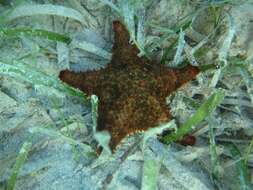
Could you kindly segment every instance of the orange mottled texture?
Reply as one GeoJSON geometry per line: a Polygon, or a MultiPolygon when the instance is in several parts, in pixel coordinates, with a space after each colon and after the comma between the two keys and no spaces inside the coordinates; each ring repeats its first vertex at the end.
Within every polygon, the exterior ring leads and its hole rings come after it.
{"type": "Polygon", "coordinates": [[[143,57],[141,58],[137,56],[139,51],[135,45],[129,44],[130,37],[128,32],[122,23],[116,20],[113,24],[115,35],[114,39],[113,54],[111,62],[105,68],[98,71],[89,71],[77,73],[67,70],[61,71],[59,76],[61,80],[74,87],[78,88],[89,95],[95,94],[99,97],[98,122],[98,131],[107,130],[111,135],[110,147],[113,151],[123,138],[130,134],[153,127],[170,120],[171,116],[165,100],[167,96],[185,83],[195,78],[199,71],[198,68],[189,65],[182,69],[172,69],[143,57]]]}

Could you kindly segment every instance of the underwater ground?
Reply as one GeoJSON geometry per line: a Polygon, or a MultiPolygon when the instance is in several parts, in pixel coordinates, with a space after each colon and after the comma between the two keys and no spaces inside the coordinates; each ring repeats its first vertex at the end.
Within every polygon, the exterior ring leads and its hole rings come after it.
{"type": "Polygon", "coordinates": [[[228,190],[253,190],[253,14],[253,0],[84,0],[68,0],[64,1],[50,0],[0,0],[0,189],[33,190],[67,190],[72,189],[88,190],[105,189],[150,190],[154,189],[169,190],[228,190]]]}

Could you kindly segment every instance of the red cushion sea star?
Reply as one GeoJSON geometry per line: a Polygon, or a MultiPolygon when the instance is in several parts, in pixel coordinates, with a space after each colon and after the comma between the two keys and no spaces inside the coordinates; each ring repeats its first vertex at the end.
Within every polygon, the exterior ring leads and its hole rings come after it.
{"type": "Polygon", "coordinates": [[[95,94],[99,97],[98,120],[98,131],[108,130],[111,136],[110,146],[113,151],[123,138],[138,131],[146,130],[151,127],[154,127],[171,119],[171,116],[165,100],[167,96],[185,83],[195,78],[199,71],[198,68],[189,65],[182,69],[170,69],[159,63],[151,61],[144,57],[141,58],[137,56],[139,51],[135,45],[129,44],[130,37],[128,32],[122,23],[114,20],[113,26],[115,34],[112,59],[106,68],[96,71],[89,71],[77,73],[67,70],[61,71],[59,76],[61,80],[81,90],[89,95],[95,94]]]}

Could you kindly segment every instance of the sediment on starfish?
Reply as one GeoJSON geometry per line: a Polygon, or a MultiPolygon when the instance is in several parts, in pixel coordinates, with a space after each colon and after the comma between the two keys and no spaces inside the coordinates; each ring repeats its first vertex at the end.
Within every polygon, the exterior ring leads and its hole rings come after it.
{"type": "Polygon", "coordinates": [[[111,136],[110,146],[113,151],[123,138],[138,131],[146,130],[149,128],[154,127],[162,123],[169,121],[171,117],[168,106],[166,104],[166,97],[176,90],[184,84],[194,79],[199,72],[198,68],[189,65],[182,69],[171,69],[157,62],[148,59],[144,57],[138,57],[138,48],[134,45],[129,44],[130,37],[128,32],[122,23],[118,21],[114,21],[113,25],[114,33],[114,39],[113,54],[111,62],[103,69],[96,71],[87,71],[78,73],[66,70],[60,72],[59,78],[63,81],[74,87],[78,88],[88,95],[95,94],[99,97],[98,120],[98,131],[108,130],[111,136]]]}

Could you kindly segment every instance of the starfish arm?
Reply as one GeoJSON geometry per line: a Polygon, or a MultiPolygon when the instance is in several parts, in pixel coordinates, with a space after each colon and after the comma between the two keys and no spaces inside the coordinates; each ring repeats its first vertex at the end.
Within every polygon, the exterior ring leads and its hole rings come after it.
{"type": "Polygon", "coordinates": [[[157,82],[160,86],[159,89],[162,89],[164,95],[168,96],[171,93],[179,88],[186,83],[196,78],[197,74],[199,73],[199,69],[190,65],[187,66],[181,69],[175,69],[163,68],[162,71],[159,76],[155,78],[157,78],[157,82]]]}
{"type": "Polygon", "coordinates": [[[186,83],[196,78],[197,74],[199,73],[199,69],[196,67],[194,67],[190,65],[186,66],[185,68],[176,70],[175,72],[177,80],[176,83],[176,87],[175,91],[178,87],[179,88],[186,83]]]}
{"type": "Polygon", "coordinates": [[[81,72],[77,73],[72,71],[66,70],[64,70],[60,72],[59,77],[62,81],[72,86],[81,90],[89,95],[91,95],[95,91],[98,81],[99,75],[100,77],[100,72],[98,71],[93,71],[81,72]]]}
{"type": "Polygon", "coordinates": [[[129,44],[130,38],[130,36],[125,26],[119,21],[114,21],[113,23],[114,39],[114,47],[116,48],[120,48],[126,46],[132,46],[129,44]]]}
{"type": "Polygon", "coordinates": [[[109,66],[117,66],[117,65],[122,67],[124,65],[132,64],[133,62],[133,60],[140,60],[140,59],[137,55],[139,51],[137,47],[133,44],[130,44],[130,37],[129,33],[126,28],[122,23],[118,21],[114,21],[113,23],[114,37],[113,54],[111,64],[110,62],[109,66]]]}

